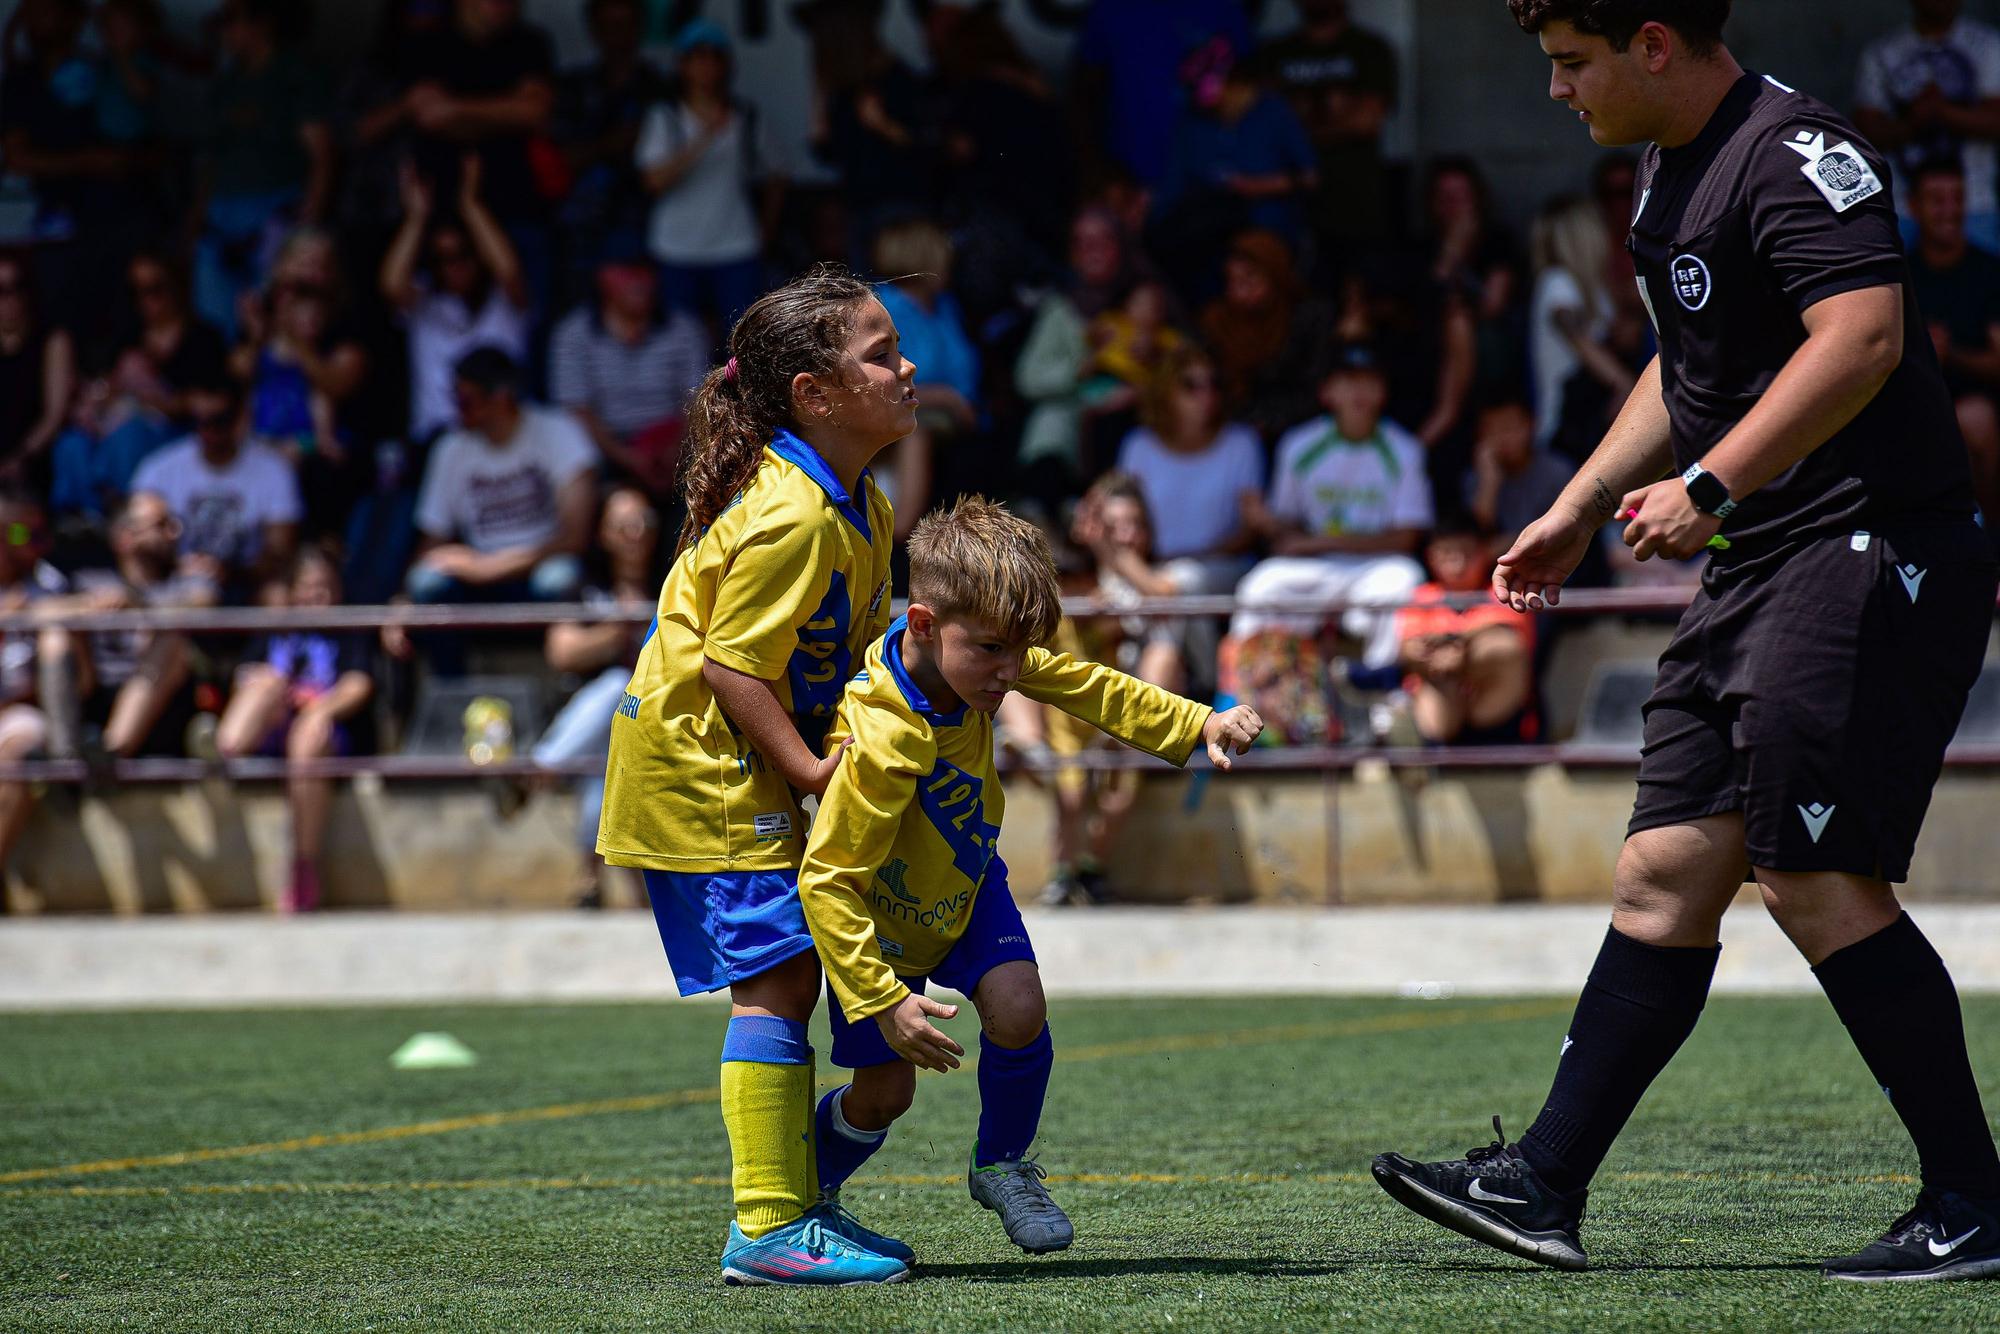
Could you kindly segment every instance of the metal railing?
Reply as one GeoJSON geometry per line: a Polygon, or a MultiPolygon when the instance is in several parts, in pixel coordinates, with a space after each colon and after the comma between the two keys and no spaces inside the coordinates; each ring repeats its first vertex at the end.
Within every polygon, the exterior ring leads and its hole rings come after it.
{"type": "MultiPolygon", "coordinates": [[[[529,603],[519,604],[382,605],[309,608],[246,607],[91,611],[71,607],[0,612],[0,636],[60,629],[83,634],[142,631],[227,636],[311,630],[364,631],[391,627],[435,631],[532,630],[567,622],[646,624],[654,616],[654,604],[529,603]]],[[[595,758],[545,766],[525,757],[479,764],[459,755],[379,754],[300,759],[249,757],[235,759],[163,758],[116,759],[93,765],[73,758],[0,762],[0,780],[60,785],[279,781],[291,776],[407,782],[593,775],[603,772],[595,758]]],[[[1447,770],[1525,768],[1553,764],[1582,769],[1625,769],[1637,764],[1637,750],[1625,746],[1575,743],[1462,747],[1387,747],[1364,745],[1308,745],[1258,749],[1233,761],[1238,771],[1345,773],[1366,765],[1447,770]]],[[[1694,594],[1691,587],[1568,590],[1550,613],[1562,616],[1677,614],[1694,594]]],[[[1233,595],[1199,595],[1115,601],[1066,597],[1063,610],[1071,616],[1111,616],[1150,619],[1229,615],[1241,605],[1233,595]]],[[[1002,770],[1033,773],[1072,770],[1167,769],[1161,760],[1121,747],[1063,755],[1006,756],[1002,770]]],[[[1351,608],[1388,611],[1410,603],[1323,599],[1258,605],[1259,612],[1334,615],[1351,608]]],[[[1947,751],[1946,764],[1958,767],[2000,767],[2000,746],[1968,744],[1947,751]]],[[[1485,593],[1447,595],[1442,604],[1462,608],[1488,602],[1485,593]]]]}

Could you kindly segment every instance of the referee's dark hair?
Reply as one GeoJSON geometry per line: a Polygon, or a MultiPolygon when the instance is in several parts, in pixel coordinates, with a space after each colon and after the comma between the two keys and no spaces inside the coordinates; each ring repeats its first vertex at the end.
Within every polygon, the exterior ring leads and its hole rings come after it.
{"type": "Polygon", "coordinates": [[[1508,0],[1509,9],[1522,30],[1538,35],[1548,23],[1569,22],[1580,34],[1604,36],[1615,51],[1625,52],[1641,27],[1650,22],[1660,23],[1678,32],[1694,55],[1706,56],[1721,42],[1723,27],[1730,14],[1731,0],[1508,0]]]}

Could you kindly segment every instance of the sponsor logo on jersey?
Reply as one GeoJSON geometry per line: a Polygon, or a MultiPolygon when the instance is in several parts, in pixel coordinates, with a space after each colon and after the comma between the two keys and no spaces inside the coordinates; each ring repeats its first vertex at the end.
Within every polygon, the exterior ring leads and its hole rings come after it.
{"type": "Polygon", "coordinates": [[[1691,312],[1701,310],[1707,303],[1712,293],[1712,282],[1710,273],[1704,261],[1691,253],[1674,256],[1669,265],[1669,277],[1675,296],[1682,306],[1691,312]]]}
{"type": "Polygon", "coordinates": [[[919,904],[923,901],[906,887],[905,878],[909,867],[905,860],[898,858],[890,861],[878,871],[877,876],[891,891],[896,898],[911,904],[919,904]]]}
{"type": "Polygon", "coordinates": [[[1829,147],[1825,142],[1825,133],[1800,128],[1785,145],[1805,159],[1800,171],[1837,212],[1844,212],[1854,205],[1884,191],[1883,182],[1852,142],[1844,140],[1829,147]]]}
{"type": "Polygon", "coordinates": [[[756,813],[753,823],[756,841],[766,841],[791,838],[793,830],[790,812],[756,813]]]}

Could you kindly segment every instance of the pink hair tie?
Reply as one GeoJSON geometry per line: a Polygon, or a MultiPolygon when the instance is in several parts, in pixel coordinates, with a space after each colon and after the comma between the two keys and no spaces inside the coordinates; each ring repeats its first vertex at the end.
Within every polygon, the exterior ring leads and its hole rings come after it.
{"type": "Polygon", "coordinates": [[[724,377],[725,381],[733,383],[738,380],[739,372],[739,364],[737,358],[732,356],[724,366],[724,377]]]}

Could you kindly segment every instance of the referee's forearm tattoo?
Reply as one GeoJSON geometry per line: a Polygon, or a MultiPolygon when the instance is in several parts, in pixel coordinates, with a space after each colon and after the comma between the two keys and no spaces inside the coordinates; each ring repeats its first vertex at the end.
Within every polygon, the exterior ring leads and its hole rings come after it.
{"type": "Polygon", "coordinates": [[[1609,517],[1616,508],[1616,500],[1601,478],[1593,478],[1592,502],[1600,517],[1609,517]]]}

